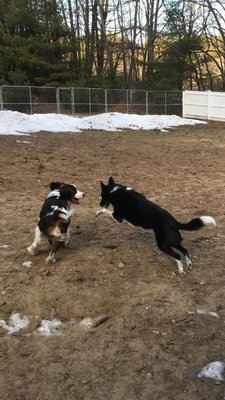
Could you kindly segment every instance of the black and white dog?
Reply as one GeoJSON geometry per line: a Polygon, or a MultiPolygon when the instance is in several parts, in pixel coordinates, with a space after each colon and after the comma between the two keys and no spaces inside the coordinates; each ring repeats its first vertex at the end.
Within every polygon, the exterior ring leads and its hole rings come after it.
{"type": "Polygon", "coordinates": [[[79,204],[79,201],[86,195],[82,192],[78,191],[75,185],[56,182],[52,182],[49,186],[51,190],[46,199],[43,205],[39,216],[39,220],[36,226],[34,239],[32,244],[27,249],[29,253],[33,255],[35,254],[43,236],[48,238],[52,248],[46,260],[47,263],[56,263],[55,254],[61,244],[68,245],[70,239],[69,228],[71,217],[74,212],[73,207],[71,210],[71,204],[79,204]]]}
{"type": "Polygon", "coordinates": [[[160,250],[174,258],[177,263],[180,274],[184,276],[185,272],[179,252],[183,254],[185,258],[187,266],[187,270],[191,268],[192,264],[187,250],[181,245],[182,237],[179,230],[195,231],[206,225],[216,225],[214,218],[210,216],[203,216],[193,219],[187,223],[180,223],[167,211],[156,204],[150,201],[144,196],[128,187],[115,183],[113,178],[110,177],[107,186],[101,181],[101,199],[100,206],[104,208],[99,211],[97,211],[96,216],[103,214],[110,216],[120,222],[124,219],[133,225],[141,227],[145,229],[150,229],[154,231],[157,243],[160,250]],[[110,204],[113,208],[113,212],[106,209],[110,204]]]}

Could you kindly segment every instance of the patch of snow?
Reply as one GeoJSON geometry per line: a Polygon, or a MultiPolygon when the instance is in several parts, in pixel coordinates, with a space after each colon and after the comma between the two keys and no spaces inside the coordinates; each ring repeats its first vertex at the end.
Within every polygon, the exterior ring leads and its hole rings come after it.
{"type": "Polygon", "coordinates": [[[208,364],[200,371],[198,372],[197,376],[200,378],[204,377],[213,379],[217,381],[224,381],[224,375],[223,375],[225,367],[225,363],[220,361],[216,361],[208,364]]]}
{"type": "Polygon", "coordinates": [[[27,141],[23,140],[25,141],[20,140],[16,140],[16,143],[29,144],[31,143],[31,141],[27,141]]]}
{"type": "Polygon", "coordinates": [[[87,329],[91,328],[95,326],[95,323],[93,319],[88,317],[84,318],[84,319],[80,321],[80,326],[84,328],[89,328],[87,329]]]}
{"type": "Polygon", "coordinates": [[[197,309],[196,312],[196,314],[201,315],[205,314],[205,311],[201,309],[197,309]]]}
{"type": "Polygon", "coordinates": [[[219,318],[218,319],[220,318],[218,314],[218,313],[210,311],[207,312],[201,309],[197,309],[196,312],[196,314],[200,315],[207,314],[215,318],[219,318]]]}
{"type": "Polygon", "coordinates": [[[41,323],[40,327],[37,330],[37,331],[40,335],[47,336],[55,336],[60,335],[60,333],[58,329],[62,326],[62,322],[58,320],[55,319],[51,321],[49,320],[42,320],[41,323]]]}
{"type": "Polygon", "coordinates": [[[32,267],[33,264],[32,261],[26,261],[22,263],[22,266],[29,268],[32,267]]]}
{"type": "Polygon", "coordinates": [[[206,124],[206,122],[192,119],[185,119],[175,115],[143,115],[116,113],[106,113],[84,117],[69,116],[61,114],[35,114],[29,115],[17,112],[18,111],[0,111],[0,135],[25,135],[30,133],[43,131],[54,132],[81,132],[82,130],[89,129],[111,131],[120,131],[124,129],[138,130],[142,129],[147,130],[151,130],[155,129],[164,131],[169,128],[184,125],[206,124]]]}
{"type": "Polygon", "coordinates": [[[220,318],[218,314],[219,313],[209,311],[208,314],[211,316],[219,319],[220,318]]]}
{"type": "Polygon", "coordinates": [[[10,247],[10,245],[0,245],[0,248],[4,249],[10,247]]]}
{"type": "Polygon", "coordinates": [[[29,318],[26,316],[22,316],[22,315],[18,313],[15,313],[10,316],[8,324],[3,320],[0,320],[0,326],[8,331],[8,334],[16,333],[20,331],[21,329],[25,329],[28,326],[29,322],[29,318]]]}

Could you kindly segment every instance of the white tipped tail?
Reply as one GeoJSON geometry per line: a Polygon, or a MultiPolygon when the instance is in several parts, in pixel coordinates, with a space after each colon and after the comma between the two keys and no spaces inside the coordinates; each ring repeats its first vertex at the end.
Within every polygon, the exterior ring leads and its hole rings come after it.
{"type": "Polygon", "coordinates": [[[200,219],[205,226],[207,225],[211,225],[215,226],[217,225],[215,219],[213,217],[209,216],[201,216],[200,219]]]}

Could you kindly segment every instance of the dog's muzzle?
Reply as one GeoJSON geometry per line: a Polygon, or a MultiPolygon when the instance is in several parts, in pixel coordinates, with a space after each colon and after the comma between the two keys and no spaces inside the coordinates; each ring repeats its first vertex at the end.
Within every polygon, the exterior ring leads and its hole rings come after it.
{"type": "Polygon", "coordinates": [[[75,196],[73,197],[72,202],[75,204],[80,204],[80,198],[81,200],[84,196],[85,198],[85,193],[81,192],[77,192],[75,196]]]}

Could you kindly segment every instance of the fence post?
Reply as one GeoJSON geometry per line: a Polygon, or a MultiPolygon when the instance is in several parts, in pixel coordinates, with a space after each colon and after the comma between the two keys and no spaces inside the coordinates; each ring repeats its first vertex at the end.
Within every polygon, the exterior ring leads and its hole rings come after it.
{"type": "Polygon", "coordinates": [[[30,108],[30,113],[33,114],[32,99],[32,97],[31,86],[27,87],[29,88],[29,94],[30,108]]]}
{"type": "Polygon", "coordinates": [[[146,97],[145,95],[146,99],[146,115],[148,115],[148,91],[146,91],[146,97]]]}
{"type": "Polygon", "coordinates": [[[59,88],[56,88],[56,98],[57,112],[59,115],[60,111],[60,97],[59,88]]]}
{"type": "Polygon", "coordinates": [[[186,106],[185,108],[186,104],[186,98],[185,91],[183,91],[182,94],[182,118],[185,118],[186,114],[186,106]]]}
{"type": "Polygon", "coordinates": [[[91,88],[89,88],[89,115],[91,116],[92,111],[91,106],[91,88]]]}
{"type": "Polygon", "coordinates": [[[210,119],[211,111],[211,92],[212,91],[208,90],[207,103],[207,117],[208,121],[210,119]]]}
{"type": "Polygon", "coordinates": [[[165,115],[167,115],[167,91],[165,91],[165,115]]]}
{"type": "Polygon", "coordinates": [[[3,109],[3,95],[2,86],[0,86],[0,106],[1,112],[3,109]]]}
{"type": "Polygon", "coordinates": [[[106,93],[104,93],[105,97],[105,111],[107,114],[108,110],[108,95],[107,97],[108,92],[106,88],[104,92],[106,93]]]}
{"type": "Polygon", "coordinates": [[[71,88],[71,109],[72,115],[73,117],[75,113],[75,109],[74,96],[74,88],[71,88]]]}
{"type": "Polygon", "coordinates": [[[127,115],[129,112],[129,89],[127,89],[127,97],[126,95],[127,99],[127,106],[126,104],[127,108],[126,106],[127,110],[127,115]]]}

